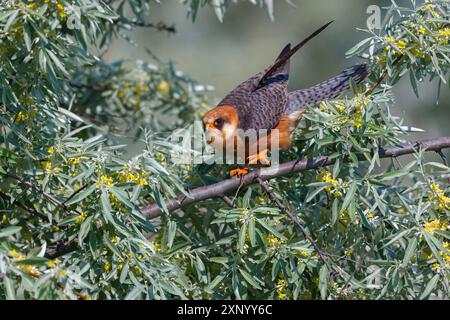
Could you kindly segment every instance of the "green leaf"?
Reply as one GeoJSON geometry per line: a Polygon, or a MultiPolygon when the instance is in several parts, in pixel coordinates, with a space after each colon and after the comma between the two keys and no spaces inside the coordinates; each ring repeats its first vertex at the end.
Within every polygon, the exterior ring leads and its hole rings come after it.
{"type": "Polygon", "coordinates": [[[81,191],[73,197],[68,201],[66,203],[67,206],[77,203],[83,200],[91,194],[96,190],[96,185],[94,184],[89,187],[81,191]]]}
{"type": "Polygon", "coordinates": [[[167,240],[167,244],[168,248],[171,248],[173,244],[173,240],[174,241],[177,229],[177,225],[175,221],[169,221],[168,225],[167,240]]]}
{"type": "Polygon", "coordinates": [[[19,10],[15,10],[11,12],[11,14],[8,19],[3,29],[4,32],[7,33],[9,29],[10,26],[14,23],[19,12],[19,10]]]}
{"type": "Polygon", "coordinates": [[[219,274],[205,289],[205,291],[210,292],[212,292],[215,287],[220,283],[221,283],[225,276],[221,274],[219,274]]]}
{"type": "Polygon", "coordinates": [[[417,238],[415,237],[409,240],[407,248],[405,252],[405,255],[402,263],[402,267],[405,269],[408,264],[411,258],[415,252],[418,242],[417,238]]]}
{"type": "Polygon", "coordinates": [[[45,265],[48,263],[48,259],[47,258],[39,257],[32,257],[23,260],[17,261],[14,263],[17,265],[41,265],[39,266],[45,265]]]}
{"type": "Polygon", "coordinates": [[[339,201],[336,197],[333,201],[332,206],[332,218],[331,222],[333,226],[337,221],[339,217],[339,212],[338,208],[339,204],[339,201]]]}
{"type": "Polygon", "coordinates": [[[102,207],[102,211],[107,220],[113,223],[113,219],[111,215],[112,208],[111,205],[108,192],[104,190],[102,190],[101,197],[100,196],[102,207]]]}
{"type": "Polygon", "coordinates": [[[3,280],[4,285],[6,290],[6,299],[9,300],[14,300],[16,299],[14,286],[14,282],[7,276],[5,276],[3,280]]]}
{"type": "Polygon", "coordinates": [[[344,199],[344,200],[340,213],[342,213],[349,205],[352,200],[354,200],[355,195],[357,188],[357,181],[353,181],[350,186],[344,199]]]}
{"type": "Polygon", "coordinates": [[[28,51],[29,53],[32,49],[32,44],[31,35],[28,24],[25,23],[23,26],[23,30],[24,40],[28,51]]]}
{"type": "Polygon", "coordinates": [[[251,275],[247,272],[241,268],[239,268],[239,271],[243,277],[246,281],[247,282],[254,288],[259,290],[263,289],[261,287],[251,275]]]}
{"type": "Polygon", "coordinates": [[[422,293],[419,299],[423,300],[428,298],[436,286],[438,282],[440,276],[437,273],[428,283],[426,287],[422,293]]]}
{"type": "Polygon", "coordinates": [[[244,247],[247,233],[247,223],[244,223],[241,228],[239,234],[239,242],[238,244],[240,252],[242,252],[244,251],[244,247]]]}
{"type": "Polygon", "coordinates": [[[249,235],[251,246],[254,247],[256,246],[256,242],[255,227],[255,220],[253,219],[252,218],[249,222],[249,235]]]}
{"type": "Polygon", "coordinates": [[[266,229],[271,233],[277,237],[283,240],[287,240],[287,238],[282,234],[271,227],[261,220],[257,220],[260,225],[266,229]]]}
{"type": "Polygon", "coordinates": [[[92,225],[93,216],[89,216],[81,223],[79,232],[78,234],[79,244],[82,245],[84,240],[89,233],[90,230],[92,225]]]}
{"type": "Polygon", "coordinates": [[[325,300],[327,296],[328,280],[328,269],[326,265],[322,265],[322,266],[319,273],[319,288],[322,300],[325,300]]]}
{"type": "Polygon", "coordinates": [[[10,226],[12,227],[7,227],[3,229],[1,229],[0,234],[0,238],[2,238],[10,236],[20,231],[23,228],[20,226],[10,226]]]}
{"type": "Polygon", "coordinates": [[[382,175],[378,176],[379,180],[382,181],[386,181],[401,177],[407,174],[408,174],[408,170],[407,170],[401,169],[403,170],[392,171],[382,175]]]}
{"type": "Polygon", "coordinates": [[[144,287],[142,286],[138,286],[136,287],[135,287],[126,295],[124,300],[133,300],[140,299],[140,297],[143,291],[144,291],[144,287]]]}

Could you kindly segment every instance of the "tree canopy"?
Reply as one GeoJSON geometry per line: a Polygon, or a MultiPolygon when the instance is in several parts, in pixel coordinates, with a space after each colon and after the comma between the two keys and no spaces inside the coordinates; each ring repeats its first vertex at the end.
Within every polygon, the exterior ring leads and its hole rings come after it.
{"type": "MultiPolygon", "coordinates": [[[[120,37],[129,40],[126,30],[144,26],[155,32],[176,32],[176,27],[162,22],[147,22],[157,1],[44,0],[19,2],[11,0],[0,3],[0,299],[350,299],[448,299],[450,262],[450,170],[444,156],[442,163],[426,160],[427,150],[442,154],[441,149],[450,147],[449,138],[421,144],[406,143],[416,124],[406,125],[391,109],[395,98],[391,89],[402,77],[409,77],[412,90],[418,95],[417,87],[424,81],[439,79],[439,87],[448,90],[450,21],[449,1],[436,1],[400,7],[393,2],[380,30],[365,30],[368,37],[347,51],[348,56],[356,56],[371,66],[371,78],[359,86],[351,82],[351,93],[309,108],[294,136],[294,147],[280,156],[283,163],[305,160],[305,168],[265,180],[256,174],[248,183],[181,206],[174,212],[167,206],[171,198],[193,196],[188,192],[227,180],[226,165],[179,165],[170,160],[177,147],[166,132],[188,127],[213,105],[208,96],[209,86],[197,82],[176,68],[169,57],[157,57],[148,48],[148,61],[108,61],[104,58],[113,40],[120,37]],[[119,142],[126,135],[145,147],[130,159],[119,142]],[[159,214],[145,215],[147,208],[157,208],[159,214]],[[413,155],[402,162],[399,155],[407,153],[413,155]],[[399,145],[409,146],[406,152],[398,152],[399,145]],[[304,159],[316,160],[315,167],[304,159]]],[[[186,0],[182,2],[193,20],[200,9],[209,6],[222,21],[228,6],[241,1],[219,0],[186,0]]],[[[274,1],[252,0],[253,4],[263,6],[272,20],[274,1]]]]}

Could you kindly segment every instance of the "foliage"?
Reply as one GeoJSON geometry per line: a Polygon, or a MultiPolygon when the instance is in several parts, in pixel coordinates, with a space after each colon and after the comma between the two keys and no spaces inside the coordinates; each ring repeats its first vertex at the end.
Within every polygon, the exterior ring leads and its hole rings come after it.
{"type": "MultiPolygon", "coordinates": [[[[390,87],[409,72],[413,90],[418,94],[417,83],[429,76],[445,83],[450,64],[448,42],[450,35],[448,2],[433,2],[402,9],[393,4],[381,31],[366,30],[370,36],[347,53],[367,59],[372,69],[371,81],[364,85],[352,86],[353,96],[323,103],[306,113],[294,147],[282,155],[283,160],[328,155],[337,160],[333,167],[282,178],[270,183],[275,192],[303,221],[333,269],[329,271],[311,244],[257,186],[242,190],[237,197],[237,207],[232,209],[217,199],[204,201],[148,222],[141,214],[139,209],[150,203],[157,203],[164,208],[164,200],[184,193],[186,189],[224,178],[224,166],[183,166],[170,163],[170,151],[174,148],[161,133],[166,130],[189,125],[205,107],[205,89],[167,63],[152,56],[152,62],[105,62],[104,56],[112,39],[144,21],[154,1],[129,1],[126,9],[123,1],[4,1],[0,10],[0,88],[1,99],[0,176],[0,297],[34,299],[172,299],[176,298],[347,299],[409,299],[448,298],[450,261],[449,242],[450,190],[446,181],[450,173],[446,165],[425,160],[423,151],[417,152],[409,163],[402,165],[395,159],[383,165],[377,153],[380,146],[394,145],[406,139],[410,129],[391,113],[394,98],[390,87]],[[116,141],[118,134],[142,139],[144,150],[130,160],[116,141]],[[386,70],[386,78],[381,88],[371,89],[386,70]],[[135,130],[141,125],[152,130],[135,130]]],[[[223,8],[233,1],[192,1],[184,1],[194,18],[199,6],[219,4],[223,8]]],[[[266,4],[271,12],[272,1],[257,1],[266,4]]]]}

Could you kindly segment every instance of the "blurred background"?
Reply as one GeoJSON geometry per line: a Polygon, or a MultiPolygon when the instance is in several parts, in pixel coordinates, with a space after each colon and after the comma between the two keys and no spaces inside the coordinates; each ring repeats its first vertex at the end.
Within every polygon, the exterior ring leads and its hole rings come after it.
{"type": "MultiPolygon", "coordinates": [[[[133,46],[123,40],[115,40],[107,59],[135,59],[150,60],[146,47],[163,60],[176,62],[177,68],[201,83],[212,85],[216,89],[210,94],[211,102],[217,102],[235,86],[270,64],[283,47],[289,42],[296,44],[318,27],[331,20],[336,20],[333,24],[301,50],[292,60],[291,65],[290,90],[308,87],[338,73],[345,68],[360,61],[356,59],[345,59],[345,52],[358,42],[367,36],[356,28],[366,28],[366,21],[369,16],[366,12],[369,5],[376,4],[383,8],[390,5],[390,1],[362,0],[343,0],[339,1],[319,0],[291,0],[294,6],[283,0],[275,0],[274,21],[270,20],[266,10],[245,1],[230,5],[222,24],[217,18],[212,8],[205,8],[199,11],[195,24],[186,14],[186,8],[176,0],[168,0],[154,5],[149,20],[153,22],[163,21],[169,24],[175,23],[177,33],[173,35],[144,28],[138,29],[128,35],[139,45],[133,46]]],[[[437,81],[419,84],[419,100],[415,95],[406,76],[395,88],[396,103],[392,113],[405,119],[404,124],[423,129],[425,133],[414,133],[409,140],[430,138],[442,135],[450,135],[450,103],[449,84],[442,84],[440,97],[437,105],[437,81]]],[[[396,1],[398,5],[409,6],[410,0],[396,1]]],[[[382,17],[387,10],[382,9],[382,17]]]]}

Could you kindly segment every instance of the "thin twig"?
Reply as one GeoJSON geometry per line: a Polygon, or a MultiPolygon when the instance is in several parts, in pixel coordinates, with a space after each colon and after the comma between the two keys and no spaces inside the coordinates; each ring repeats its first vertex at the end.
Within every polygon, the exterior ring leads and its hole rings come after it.
{"type": "Polygon", "coordinates": [[[355,269],[350,276],[343,286],[337,294],[336,296],[336,300],[339,299],[345,290],[349,285],[351,281],[355,276],[356,274],[361,268],[364,264],[364,261],[371,252],[373,249],[373,247],[363,255],[364,256],[360,258],[360,260],[355,262],[355,269]]]}
{"type": "MultiPolygon", "coordinates": [[[[26,187],[31,188],[37,191],[41,194],[47,199],[54,204],[58,206],[63,208],[64,210],[68,210],[68,208],[64,201],[60,201],[50,194],[46,192],[32,183],[21,177],[13,174],[7,173],[2,175],[9,177],[16,180],[26,187]]],[[[79,214],[81,214],[80,210],[74,209],[70,210],[73,211],[79,214]]]]}
{"type": "Polygon", "coordinates": [[[231,200],[228,196],[224,195],[221,196],[221,197],[224,202],[229,206],[232,208],[235,208],[236,206],[233,200],[231,200]]]}
{"type": "MultiPolygon", "coordinates": [[[[441,158],[443,162],[444,165],[448,167],[449,165],[447,158],[443,152],[441,151],[443,150],[438,150],[436,151],[441,158]]],[[[449,176],[448,181],[450,184],[450,178],[449,176]]]]}
{"type": "Polygon", "coordinates": [[[328,261],[324,256],[321,251],[314,239],[310,236],[303,224],[299,221],[298,217],[291,212],[278,198],[273,191],[268,185],[266,181],[263,180],[259,177],[255,178],[261,186],[269,197],[278,207],[283,213],[287,215],[294,224],[299,228],[303,235],[312,245],[322,261],[323,261],[329,271],[332,272],[333,270],[328,261]]]}
{"type": "MultiPolygon", "coordinates": [[[[381,76],[380,76],[370,89],[366,92],[366,96],[370,96],[381,83],[386,77],[388,74],[388,69],[385,69],[381,76]]],[[[404,56],[402,55],[396,58],[393,63],[392,66],[394,66],[401,61],[404,56]]]]}
{"type": "MultiPolygon", "coordinates": [[[[21,208],[31,214],[38,216],[44,220],[47,221],[49,221],[48,217],[45,214],[41,213],[33,208],[28,207],[17,201],[15,201],[11,203],[11,204],[21,208]]],[[[11,202],[11,197],[6,194],[2,192],[0,192],[0,196],[9,202],[11,202]]]]}
{"type": "Polygon", "coordinates": [[[85,189],[88,185],[89,184],[86,184],[84,185],[80,188],[73,192],[67,199],[63,201],[63,203],[65,206],[68,201],[69,201],[80,192],[85,189]]]}
{"type": "Polygon", "coordinates": [[[138,21],[122,20],[117,20],[113,23],[117,25],[124,24],[130,24],[136,27],[151,28],[152,28],[158,31],[165,31],[171,34],[175,34],[177,31],[174,24],[170,25],[166,24],[165,22],[161,21],[155,23],[151,22],[138,21]]]}
{"type": "Polygon", "coordinates": [[[35,189],[36,190],[40,193],[46,198],[53,203],[64,208],[65,209],[67,209],[66,205],[51,195],[42,190],[30,182],[21,177],[15,175],[13,174],[7,173],[3,175],[14,179],[18,181],[23,185],[29,188],[35,189]]]}

